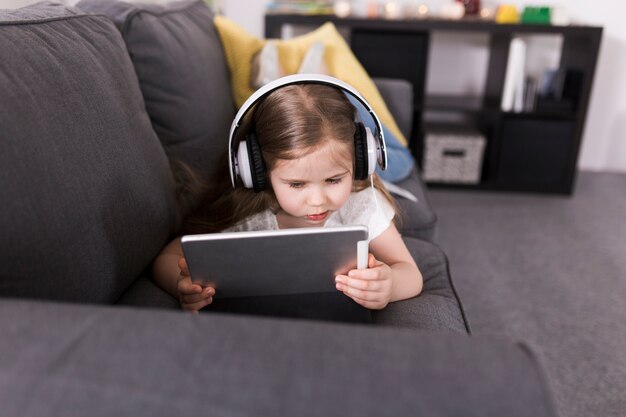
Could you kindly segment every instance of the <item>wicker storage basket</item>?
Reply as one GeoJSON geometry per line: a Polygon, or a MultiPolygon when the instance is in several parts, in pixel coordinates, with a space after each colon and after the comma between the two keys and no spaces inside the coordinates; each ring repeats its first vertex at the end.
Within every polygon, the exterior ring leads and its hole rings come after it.
{"type": "Polygon", "coordinates": [[[425,152],[423,177],[425,181],[432,182],[468,184],[475,184],[480,182],[483,156],[486,140],[480,133],[472,132],[441,132],[427,132],[425,142],[425,152]]]}

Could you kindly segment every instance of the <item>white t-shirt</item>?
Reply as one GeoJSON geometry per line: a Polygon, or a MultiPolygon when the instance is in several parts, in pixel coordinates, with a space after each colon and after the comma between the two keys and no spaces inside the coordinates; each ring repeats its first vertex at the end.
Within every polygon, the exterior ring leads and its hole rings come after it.
{"type": "MultiPolygon", "coordinates": [[[[351,193],[349,199],[338,211],[331,213],[323,227],[332,227],[354,225],[363,225],[368,227],[368,241],[373,240],[388,228],[395,214],[393,207],[379,191],[370,187],[361,191],[351,193]]],[[[279,228],[275,213],[268,209],[262,212],[255,214],[224,230],[224,232],[239,231],[278,230],[279,228]]]]}

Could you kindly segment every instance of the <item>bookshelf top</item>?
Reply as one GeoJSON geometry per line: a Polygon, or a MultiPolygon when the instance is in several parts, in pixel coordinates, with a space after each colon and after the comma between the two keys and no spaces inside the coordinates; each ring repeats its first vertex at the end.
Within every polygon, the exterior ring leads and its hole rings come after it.
{"type": "Polygon", "coordinates": [[[265,17],[266,24],[278,25],[285,24],[318,25],[330,21],[339,26],[348,26],[352,28],[358,28],[378,30],[403,31],[431,31],[435,30],[454,31],[475,31],[506,34],[525,33],[546,34],[583,35],[600,35],[602,31],[602,26],[574,25],[561,26],[553,25],[527,24],[499,24],[492,21],[487,21],[476,18],[466,18],[459,20],[449,20],[433,18],[423,19],[373,19],[362,17],[352,17],[342,18],[332,15],[314,15],[280,14],[267,13],[265,17]]]}

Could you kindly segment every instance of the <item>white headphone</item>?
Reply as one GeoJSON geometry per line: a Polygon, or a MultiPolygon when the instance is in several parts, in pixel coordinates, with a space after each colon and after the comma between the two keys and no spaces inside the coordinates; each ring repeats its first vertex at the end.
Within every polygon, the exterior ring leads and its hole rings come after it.
{"type": "Polygon", "coordinates": [[[352,104],[362,107],[371,118],[375,127],[374,133],[361,122],[355,121],[355,179],[365,179],[374,173],[377,163],[384,171],[387,166],[387,156],[381,122],[365,99],[352,87],[340,80],[329,76],[317,74],[296,74],[280,78],[269,83],[258,90],[248,98],[237,113],[231,126],[229,138],[229,164],[232,186],[236,188],[236,177],[240,177],[245,187],[260,191],[266,188],[266,181],[265,166],[262,158],[260,146],[253,131],[246,133],[245,138],[238,143],[234,142],[235,135],[240,126],[241,120],[256,103],[274,91],[284,86],[295,84],[306,84],[310,83],[328,85],[340,89],[349,99],[353,96],[352,104]]]}

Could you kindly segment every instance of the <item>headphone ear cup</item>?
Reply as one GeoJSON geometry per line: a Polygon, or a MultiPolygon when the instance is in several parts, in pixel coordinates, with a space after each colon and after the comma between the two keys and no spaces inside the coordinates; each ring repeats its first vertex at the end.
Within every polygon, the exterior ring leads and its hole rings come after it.
{"type": "Polygon", "coordinates": [[[247,135],[245,140],[248,153],[250,170],[252,182],[252,187],[256,193],[263,190],[266,188],[266,174],[265,165],[262,157],[261,148],[257,140],[255,132],[252,132],[247,135]]]}
{"type": "Polygon", "coordinates": [[[367,173],[368,176],[372,175],[375,171],[377,162],[377,151],[376,140],[374,136],[369,127],[365,127],[366,135],[366,153],[365,158],[367,161],[368,166],[367,173]]]}
{"type": "Polygon", "coordinates": [[[238,176],[241,180],[245,188],[252,188],[253,186],[251,174],[250,164],[248,151],[248,147],[245,140],[238,143],[237,149],[236,156],[234,160],[235,170],[235,178],[238,176]]]}
{"type": "Polygon", "coordinates": [[[355,152],[355,165],[354,180],[363,180],[368,178],[368,170],[367,147],[367,133],[363,124],[359,122],[355,122],[354,146],[355,152]]]}

